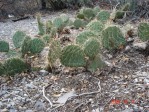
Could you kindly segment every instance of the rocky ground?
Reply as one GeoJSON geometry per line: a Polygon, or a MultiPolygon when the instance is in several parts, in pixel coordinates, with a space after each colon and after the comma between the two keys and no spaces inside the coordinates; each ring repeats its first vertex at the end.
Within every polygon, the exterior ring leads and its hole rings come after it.
{"type": "MultiPolygon", "coordinates": [[[[6,77],[0,77],[0,112],[149,112],[149,59],[144,57],[145,56],[134,49],[134,44],[129,44],[125,49],[121,51],[114,54],[111,54],[106,51],[103,51],[103,58],[108,66],[101,70],[99,70],[93,74],[87,72],[82,68],[77,69],[67,68],[60,65],[56,68],[55,73],[48,73],[47,71],[41,70],[36,72],[32,72],[28,74],[24,73],[16,75],[14,78],[10,79],[6,77]]],[[[28,35],[33,36],[37,35],[37,24],[35,19],[31,18],[31,19],[24,20],[16,22],[9,21],[5,23],[0,23],[0,40],[5,40],[9,42],[12,49],[13,47],[11,38],[15,31],[19,29],[20,30],[25,31],[28,35]]],[[[55,13],[47,14],[42,18],[43,20],[52,19],[61,14],[63,12],[59,12],[55,13]]],[[[8,57],[1,53],[0,56],[0,60],[2,61],[8,57]]],[[[70,36],[77,35],[76,31],[72,29],[70,36]]],[[[68,12],[68,15],[73,19],[74,12],[68,12]]],[[[134,37],[134,42],[138,47],[137,37],[134,37]]]]}

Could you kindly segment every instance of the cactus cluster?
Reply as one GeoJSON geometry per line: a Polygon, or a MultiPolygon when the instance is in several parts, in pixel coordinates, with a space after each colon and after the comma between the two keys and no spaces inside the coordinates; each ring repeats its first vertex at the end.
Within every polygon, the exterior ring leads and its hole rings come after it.
{"type": "Polygon", "coordinates": [[[149,23],[148,23],[143,22],[139,24],[138,29],[138,34],[139,38],[143,41],[145,41],[149,40],[149,23]]]}
{"type": "Polygon", "coordinates": [[[8,52],[9,50],[9,44],[5,41],[0,41],[0,52],[8,52]]]}
{"type": "Polygon", "coordinates": [[[121,28],[119,28],[115,26],[112,26],[108,27],[102,31],[102,43],[103,47],[109,50],[111,50],[118,49],[120,46],[125,45],[126,42],[124,37],[120,29],[121,28]]]}
{"type": "Polygon", "coordinates": [[[39,33],[38,31],[39,36],[40,35],[44,35],[45,33],[45,28],[44,24],[41,20],[41,14],[37,14],[37,21],[39,33]]]}

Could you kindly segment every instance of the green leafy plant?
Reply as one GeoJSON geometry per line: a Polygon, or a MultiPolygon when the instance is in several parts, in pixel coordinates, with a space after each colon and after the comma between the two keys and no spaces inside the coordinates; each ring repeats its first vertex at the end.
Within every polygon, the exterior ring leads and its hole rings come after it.
{"type": "Polygon", "coordinates": [[[45,45],[44,41],[38,38],[35,38],[31,40],[30,43],[30,52],[33,54],[37,54],[41,52],[45,46],[45,45]]]}
{"type": "Polygon", "coordinates": [[[103,47],[109,50],[119,49],[119,47],[125,45],[126,42],[124,37],[120,29],[121,28],[119,28],[115,26],[111,26],[109,27],[108,27],[102,31],[102,43],[103,47]]]}
{"type": "Polygon", "coordinates": [[[37,18],[36,16],[37,20],[38,27],[39,33],[38,34],[40,35],[44,35],[45,33],[45,28],[44,24],[41,20],[41,14],[37,14],[37,18]]]}
{"type": "Polygon", "coordinates": [[[97,19],[101,21],[102,22],[106,22],[110,17],[110,13],[108,12],[109,11],[104,10],[100,11],[97,15],[97,19]]]}
{"type": "Polygon", "coordinates": [[[102,31],[104,27],[103,23],[99,21],[95,20],[91,21],[87,26],[87,29],[92,31],[96,33],[96,34],[100,34],[102,31]]]}
{"type": "Polygon", "coordinates": [[[98,37],[94,32],[87,30],[86,30],[82,32],[76,37],[76,43],[80,45],[83,45],[88,39],[93,38],[98,38],[98,37]]]}
{"type": "Polygon", "coordinates": [[[85,55],[83,51],[79,46],[75,45],[69,45],[65,47],[64,48],[62,51],[62,53],[60,59],[61,63],[66,66],[71,67],[82,67],[86,65],[85,55]]]}
{"type": "Polygon", "coordinates": [[[139,38],[143,41],[145,41],[149,40],[149,24],[144,22],[143,22],[139,24],[138,29],[138,34],[139,38]]]}
{"type": "Polygon", "coordinates": [[[4,74],[9,76],[13,76],[18,73],[25,72],[28,68],[27,64],[22,60],[18,58],[12,58],[7,60],[6,60],[3,66],[4,66],[4,70],[5,70],[4,74]]]}
{"type": "Polygon", "coordinates": [[[14,35],[13,36],[12,41],[13,39],[13,43],[16,48],[20,48],[21,47],[23,42],[26,35],[24,32],[20,31],[16,31],[14,35]]]}
{"type": "Polygon", "coordinates": [[[5,41],[0,41],[0,52],[8,52],[9,50],[9,44],[5,41]]]}
{"type": "Polygon", "coordinates": [[[30,47],[31,37],[27,36],[26,36],[21,47],[22,58],[23,56],[24,58],[24,55],[29,53],[30,49],[30,47]]]}

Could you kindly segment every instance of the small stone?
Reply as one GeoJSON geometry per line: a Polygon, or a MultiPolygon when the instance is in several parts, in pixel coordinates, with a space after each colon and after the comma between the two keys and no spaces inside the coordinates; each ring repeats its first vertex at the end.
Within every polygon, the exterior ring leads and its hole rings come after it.
{"type": "Polygon", "coordinates": [[[41,70],[39,71],[40,75],[45,76],[49,74],[49,72],[45,70],[41,70]]]}
{"type": "Polygon", "coordinates": [[[5,108],[6,109],[1,110],[1,112],[9,112],[9,110],[5,108]]]}
{"type": "Polygon", "coordinates": [[[27,110],[24,112],[34,112],[31,110],[27,110]]]}

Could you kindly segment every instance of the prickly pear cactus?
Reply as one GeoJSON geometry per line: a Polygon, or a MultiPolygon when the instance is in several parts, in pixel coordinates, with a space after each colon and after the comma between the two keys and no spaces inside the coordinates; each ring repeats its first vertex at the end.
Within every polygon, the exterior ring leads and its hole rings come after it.
{"type": "Polygon", "coordinates": [[[15,34],[13,36],[13,40],[12,38],[13,42],[13,43],[16,48],[20,48],[21,47],[23,42],[26,35],[25,33],[21,31],[19,31],[15,32],[15,34]]]}
{"type": "Polygon", "coordinates": [[[93,9],[89,8],[84,8],[83,13],[86,18],[90,20],[95,17],[95,15],[93,9]]]}
{"type": "Polygon", "coordinates": [[[4,41],[0,41],[0,52],[8,52],[9,50],[9,44],[8,43],[4,41]]]}
{"type": "Polygon", "coordinates": [[[138,29],[138,34],[139,38],[143,41],[145,41],[149,40],[149,23],[140,23],[138,29]]]}
{"type": "Polygon", "coordinates": [[[102,43],[103,47],[104,47],[109,50],[119,49],[119,47],[125,45],[126,42],[124,37],[121,31],[118,27],[114,26],[109,26],[111,27],[108,27],[104,30],[102,32],[102,43]]]}
{"type": "Polygon", "coordinates": [[[4,68],[3,64],[0,62],[0,76],[4,74],[5,71],[4,68]]]}
{"type": "Polygon", "coordinates": [[[75,16],[79,19],[85,19],[85,15],[80,13],[79,13],[75,16]]]}
{"type": "Polygon", "coordinates": [[[64,48],[62,51],[62,53],[60,59],[61,63],[65,66],[72,67],[82,67],[86,65],[85,55],[83,51],[79,46],[75,45],[69,45],[65,47],[64,48]]]}
{"type": "Polygon", "coordinates": [[[45,43],[49,43],[51,38],[51,35],[50,34],[46,34],[42,36],[42,37],[45,42],[45,43]]]}
{"type": "Polygon", "coordinates": [[[80,19],[76,19],[74,22],[75,29],[76,27],[77,29],[81,27],[84,27],[85,26],[85,22],[84,21],[80,19]]]}
{"type": "Polygon", "coordinates": [[[108,11],[104,10],[102,11],[100,11],[97,15],[97,19],[101,21],[102,22],[106,22],[110,17],[110,13],[108,11]]]}
{"type": "Polygon", "coordinates": [[[49,34],[53,25],[51,20],[47,20],[49,21],[46,21],[46,34],[49,34]]]}
{"type": "Polygon", "coordinates": [[[105,63],[101,60],[100,55],[97,55],[95,58],[88,61],[87,69],[92,72],[94,72],[99,68],[100,69],[104,67],[105,67],[105,63]]]}
{"type": "Polygon", "coordinates": [[[89,39],[85,42],[83,48],[84,46],[84,52],[86,55],[87,56],[92,59],[100,52],[100,44],[97,39],[96,39],[93,38],[89,39]]]}
{"type": "Polygon", "coordinates": [[[82,45],[86,42],[84,41],[87,41],[89,39],[95,37],[93,38],[98,38],[98,37],[94,32],[87,30],[82,32],[76,37],[76,43],[82,45]]]}
{"type": "Polygon", "coordinates": [[[44,35],[45,33],[45,28],[44,24],[41,20],[41,14],[37,14],[37,18],[36,16],[37,20],[38,28],[39,31],[38,34],[40,35],[44,35]]]}
{"type": "Polygon", "coordinates": [[[127,3],[123,5],[121,9],[123,11],[128,11],[130,8],[130,3],[127,3]]]}
{"type": "Polygon", "coordinates": [[[98,6],[97,6],[93,8],[94,14],[97,15],[100,11],[100,7],[98,6]]]}
{"type": "Polygon", "coordinates": [[[64,23],[66,23],[70,20],[69,19],[68,15],[64,14],[61,14],[60,17],[64,23]]]}
{"type": "Polygon", "coordinates": [[[38,38],[33,38],[35,39],[31,40],[30,45],[30,52],[33,54],[37,54],[41,52],[45,46],[45,43],[43,42],[44,41],[38,38]]]}
{"type": "Polygon", "coordinates": [[[59,41],[58,40],[54,40],[54,38],[50,43],[49,49],[50,47],[49,51],[48,56],[49,65],[52,67],[56,60],[60,58],[61,52],[61,46],[59,41]]]}
{"type": "Polygon", "coordinates": [[[30,49],[30,47],[31,37],[27,36],[26,36],[21,47],[21,51],[22,55],[23,58],[25,54],[29,53],[30,49]]]}
{"type": "Polygon", "coordinates": [[[62,31],[64,27],[64,23],[62,19],[63,18],[58,17],[54,19],[53,24],[58,30],[62,31]]]}
{"type": "Polygon", "coordinates": [[[92,31],[96,33],[96,34],[100,34],[104,27],[103,23],[99,21],[95,20],[91,21],[87,26],[87,29],[92,31]]]}
{"type": "Polygon", "coordinates": [[[18,73],[25,72],[28,68],[27,64],[22,60],[18,58],[12,58],[7,60],[6,60],[4,64],[5,74],[5,75],[12,76],[13,76],[18,73]]]}

